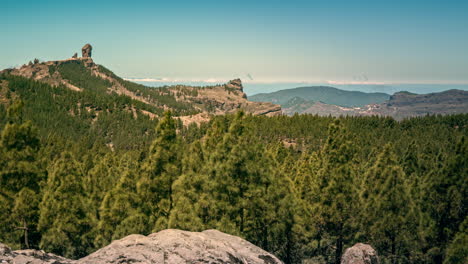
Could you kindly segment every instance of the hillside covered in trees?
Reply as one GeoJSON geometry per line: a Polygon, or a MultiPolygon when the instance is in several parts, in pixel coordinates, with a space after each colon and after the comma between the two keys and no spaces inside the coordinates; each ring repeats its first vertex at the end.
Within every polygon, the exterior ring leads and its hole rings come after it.
{"type": "Polygon", "coordinates": [[[288,116],[277,115],[281,109],[274,104],[251,102],[244,97],[241,80],[233,80],[223,85],[204,87],[178,86],[151,88],[125,81],[87,57],[41,63],[36,61],[18,68],[0,71],[0,213],[0,241],[16,249],[37,248],[69,258],[79,258],[130,234],[148,234],[170,228],[192,231],[214,229],[241,237],[274,254],[286,263],[339,263],[343,250],[357,242],[369,243],[376,248],[384,263],[466,263],[467,253],[468,115],[427,116],[396,121],[389,117],[322,117],[309,114],[288,116]]]}
{"type": "Polygon", "coordinates": [[[91,57],[92,46],[88,44],[83,47],[83,57],[74,56],[64,60],[42,62],[37,59],[20,67],[2,70],[0,74],[5,81],[0,86],[5,86],[11,79],[22,80],[14,77],[23,77],[29,80],[33,80],[43,84],[39,90],[47,96],[51,96],[58,93],[74,98],[65,102],[58,100],[50,100],[45,103],[65,104],[71,114],[82,114],[71,112],[79,108],[95,114],[95,119],[99,119],[98,115],[104,111],[108,112],[116,108],[130,112],[135,116],[140,115],[145,115],[151,119],[158,117],[166,110],[171,110],[186,125],[193,122],[198,123],[209,120],[210,116],[236,112],[240,110],[257,115],[279,115],[282,107],[268,102],[257,102],[249,101],[243,90],[242,80],[238,79],[231,80],[223,84],[214,84],[210,86],[200,86],[178,85],[155,87],[149,87],[125,80],[103,66],[95,63],[91,57]]]}
{"type": "Polygon", "coordinates": [[[215,116],[209,122],[185,127],[168,111],[156,119],[118,107],[128,102],[129,98],[111,94],[107,97],[93,97],[92,93],[82,93],[81,100],[99,100],[88,112],[86,101],[77,106],[73,91],[9,75],[3,75],[1,92],[0,185],[0,241],[16,248],[38,248],[71,258],[78,258],[129,234],[145,234],[169,228],[197,231],[213,229],[240,236],[276,255],[286,263],[301,263],[304,259],[322,263],[338,263],[344,248],[356,242],[369,243],[377,249],[385,263],[464,263],[466,259],[467,231],[468,115],[432,116],[410,119],[397,122],[390,118],[374,117],[354,117],[338,118],[303,115],[265,117],[242,113],[215,116]],[[96,120],[98,106],[109,111],[100,111],[96,120]]]}

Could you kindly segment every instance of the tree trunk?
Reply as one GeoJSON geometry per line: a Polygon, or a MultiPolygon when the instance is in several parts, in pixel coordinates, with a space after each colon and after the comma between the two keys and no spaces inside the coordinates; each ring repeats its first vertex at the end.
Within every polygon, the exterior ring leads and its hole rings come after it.
{"type": "Polygon", "coordinates": [[[23,230],[24,243],[25,247],[24,249],[28,249],[30,248],[29,244],[28,233],[28,229],[25,218],[24,220],[22,218],[23,226],[17,227],[14,228],[18,230],[23,230]]]}
{"type": "Polygon", "coordinates": [[[28,235],[28,229],[26,223],[26,222],[23,218],[24,237],[25,241],[26,249],[29,249],[30,248],[29,244],[28,235]]]}
{"type": "Polygon", "coordinates": [[[335,264],[340,264],[341,260],[341,255],[343,246],[343,242],[342,235],[340,234],[336,242],[335,260],[335,264]]]}

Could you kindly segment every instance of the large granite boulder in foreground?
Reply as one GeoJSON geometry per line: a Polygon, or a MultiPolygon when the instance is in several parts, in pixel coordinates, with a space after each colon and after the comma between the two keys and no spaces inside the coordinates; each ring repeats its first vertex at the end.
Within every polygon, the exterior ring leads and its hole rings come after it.
{"type": "Polygon", "coordinates": [[[27,256],[19,251],[10,251],[8,247],[2,250],[0,245],[0,263],[27,263],[42,264],[46,263],[65,264],[72,264],[137,263],[221,263],[278,264],[282,262],[273,255],[238,237],[230,235],[214,230],[209,230],[201,232],[192,232],[170,229],[146,236],[140,235],[131,235],[119,240],[114,241],[109,245],[79,260],[69,260],[50,254],[35,250],[30,255],[37,255],[37,257],[32,256],[27,256]],[[27,260],[23,261],[26,256],[27,260]]]}
{"type": "Polygon", "coordinates": [[[354,246],[347,249],[346,250],[341,259],[341,264],[379,264],[380,262],[376,251],[369,245],[361,243],[358,243],[354,245],[354,246]]]}
{"type": "Polygon", "coordinates": [[[138,235],[131,235],[119,240],[113,242],[109,245],[84,258],[79,260],[80,263],[187,263],[254,263],[271,264],[282,263],[276,257],[246,241],[238,237],[230,235],[214,230],[209,230],[201,232],[192,232],[169,229],[148,236],[138,235]]]}

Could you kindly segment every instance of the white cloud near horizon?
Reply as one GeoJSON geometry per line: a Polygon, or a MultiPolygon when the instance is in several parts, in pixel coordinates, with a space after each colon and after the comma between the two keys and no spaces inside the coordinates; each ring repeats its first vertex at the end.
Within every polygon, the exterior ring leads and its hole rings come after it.
{"type": "MultiPolygon", "coordinates": [[[[241,82],[248,84],[314,84],[345,85],[395,85],[410,84],[447,85],[468,85],[468,82],[458,81],[450,81],[414,82],[416,81],[408,82],[397,82],[374,81],[338,80],[317,81],[317,80],[311,81],[313,80],[308,81],[304,80],[300,81],[290,80],[281,80],[259,79],[251,80],[248,78],[244,78],[241,82]]],[[[225,83],[235,78],[218,78],[196,79],[182,79],[184,78],[177,79],[167,78],[161,77],[163,78],[124,78],[124,80],[135,82],[139,82],[168,83],[202,83],[221,84],[225,83]]]]}
{"type": "Polygon", "coordinates": [[[326,83],[333,85],[384,85],[389,84],[384,82],[379,82],[361,81],[336,81],[330,80],[326,83]]]}

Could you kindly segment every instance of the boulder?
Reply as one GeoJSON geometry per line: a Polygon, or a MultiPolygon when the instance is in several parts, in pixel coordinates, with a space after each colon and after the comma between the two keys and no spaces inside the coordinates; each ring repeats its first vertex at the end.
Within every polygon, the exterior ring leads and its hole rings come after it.
{"type": "Polygon", "coordinates": [[[180,263],[241,263],[278,264],[282,262],[273,255],[238,237],[226,234],[216,230],[209,230],[201,232],[191,232],[172,229],[168,229],[147,236],[139,235],[131,235],[119,240],[114,241],[109,245],[84,258],[78,260],[78,263],[94,263],[98,264],[111,263],[171,263],[175,264],[180,263]]]}
{"type": "Polygon", "coordinates": [[[7,245],[0,243],[0,257],[2,256],[11,254],[11,250],[7,245]]]}
{"type": "Polygon", "coordinates": [[[82,57],[85,58],[90,58],[92,54],[92,46],[89,44],[85,44],[87,45],[83,46],[82,51],[82,57]]]}
{"type": "Polygon", "coordinates": [[[168,229],[147,236],[139,235],[130,235],[119,240],[114,241],[109,245],[79,260],[72,260],[64,258],[38,250],[23,250],[11,251],[10,248],[0,243],[0,264],[7,263],[28,264],[44,264],[48,263],[61,264],[82,264],[141,263],[169,263],[173,264],[184,263],[208,263],[212,264],[221,263],[278,264],[282,263],[278,258],[245,240],[238,237],[226,234],[216,230],[209,230],[201,232],[191,232],[172,229],[168,229]]]}
{"type": "Polygon", "coordinates": [[[361,243],[358,243],[353,246],[347,249],[346,250],[343,255],[341,259],[341,264],[380,264],[380,262],[377,253],[370,245],[361,243]]]}
{"type": "Polygon", "coordinates": [[[73,261],[53,254],[47,253],[41,250],[32,250],[34,249],[12,251],[9,247],[1,243],[0,244],[0,264],[61,264],[72,264],[73,261]]]}
{"type": "Polygon", "coordinates": [[[76,59],[78,56],[78,54],[77,53],[73,53],[75,54],[71,57],[74,58],[76,59]]]}

